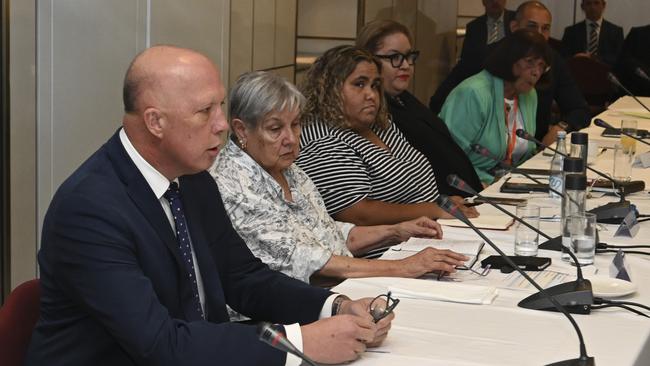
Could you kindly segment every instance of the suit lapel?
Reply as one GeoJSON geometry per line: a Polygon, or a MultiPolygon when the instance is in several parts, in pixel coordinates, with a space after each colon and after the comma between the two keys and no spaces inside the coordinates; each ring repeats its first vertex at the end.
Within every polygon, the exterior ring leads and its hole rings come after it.
{"type": "Polygon", "coordinates": [[[126,187],[127,194],[149,222],[160,238],[165,244],[181,269],[184,268],[178,250],[178,245],[170,224],[164,212],[160,203],[154,194],[149,185],[137,168],[126,152],[120,141],[118,132],[106,144],[108,155],[114,166],[116,171],[124,183],[126,187]]]}

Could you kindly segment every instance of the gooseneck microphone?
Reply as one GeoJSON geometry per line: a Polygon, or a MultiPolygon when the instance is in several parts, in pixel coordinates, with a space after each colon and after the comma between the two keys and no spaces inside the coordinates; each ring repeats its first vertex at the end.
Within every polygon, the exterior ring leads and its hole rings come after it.
{"type": "MultiPolygon", "coordinates": [[[[490,159],[499,165],[503,169],[507,170],[511,173],[514,168],[512,165],[500,160],[500,159],[493,154],[486,148],[479,144],[471,144],[470,147],[471,151],[475,153],[490,159]]],[[[518,171],[517,174],[520,174],[537,184],[546,185],[546,184],[542,182],[528,174],[522,171],[518,171]]],[[[560,196],[564,196],[562,192],[556,190],[549,185],[548,190],[560,196]]]]}
{"type": "MultiPolygon", "coordinates": [[[[584,162],[587,169],[595,173],[613,183],[615,187],[619,189],[620,201],[618,202],[611,202],[588,211],[597,215],[597,222],[612,223],[620,223],[630,211],[632,209],[629,201],[625,200],[625,188],[620,182],[613,179],[604,173],[597,170],[587,165],[587,162],[584,162]]],[[[522,129],[518,129],[515,134],[521,138],[531,141],[543,148],[547,148],[566,157],[569,155],[557,151],[557,150],[543,143],[522,129]]]]}
{"type": "MultiPolygon", "coordinates": [[[[650,109],[639,99],[629,90],[623,85],[613,73],[609,72],[607,76],[607,77],[610,82],[618,87],[623,90],[626,94],[630,96],[647,111],[650,112],[650,109]]],[[[638,70],[641,71],[643,70],[638,70]]]]}
{"type": "MultiPolygon", "coordinates": [[[[520,223],[542,236],[548,240],[553,240],[552,238],[540,230],[527,223],[526,221],[504,209],[486,197],[482,196],[472,188],[458,176],[453,174],[447,176],[447,181],[449,185],[466,193],[474,195],[479,198],[483,199],[487,203],[498,209],[520,223]]],[[[573,259],[577,269],[577,281],[583,281],[584,279],[580,264],[574,254],[570,251],[568,251],[569,256],[573,259]]],[[[550,291],[551,287],[547,290],[550,291]]]]}
{"type": "MultiPolygon", "coordinates": [[[[490,240],[477,228],[471,222],[446,195],[440,195],[437,201],[438,205],[444,210],[467,225],[469,227],[487,243],[514,269],[518,272],[539,291],[535,296],[539,296],[544,298],[550,303],[552,307],[566,316],[572,325],[576,332],[579,340],[580,354],[579,358],[557,362],[547,366],[574,365],[587,365],[591,366],[595,365],[594,358],[587,355],[586,347],[584,341],[581,331],[575,320],[567,310],[559,301],[546,290],[545,290],[523,271],[496,245],[490,240]]],[[[591,285],[587,279],[581,282],[589,285],[589,294],[591,294],[591,285]]],[[[521,303],[527,299],[525,299],[517,305],[524,307],[521,303]]],[[[590,302],[593,302],[593,295],[590,302]]]]}
{"type": "Polygon", "coordinates": [[[300,358],[309,365],[313,366],[317,366],[319,365],[310,359],[289,341],[283,333],[275,329],[271,323],[263,322],[257,326],[257,333],[261,341],[283,352],[290,353],[300,358]]]}
{"type": "Polygon", "coordinates": [[[620,131],[621,134],[627,136],[644,144],[649,145],[650,145],[650,143],[641,138],[640,138],[621,129],[616,128],[611,125],[603,120],[598,118],[594,120],[594,125],[595,125],[602,128],[607,128],[616,130],[620,131]]]}
{"type": "Polygon", "coordinates": [[[548,240],[552,238],[546,234],[510,212],[486,197],[482,196],[475,190],[471,187],[463,180],[455,174],[451,174],[447,176],[447,183],[452,187],[464,192],[475,196],[483,200],[487,203],[496,208],[502,212],[528,228],[534,231],[548,240]]]}
{"type": "Polygon", "coordinates": [[[650,82],[650,78],[641,67],[636,67],[634,71],[635,74],[639,77],[649,82],[650,82]]]}

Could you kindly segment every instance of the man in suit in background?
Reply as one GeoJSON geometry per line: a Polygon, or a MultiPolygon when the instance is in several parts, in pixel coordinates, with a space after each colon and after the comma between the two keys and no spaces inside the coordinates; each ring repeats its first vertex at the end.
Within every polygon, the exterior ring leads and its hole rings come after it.
{"type": "Polygon", "coordinates": [[[581,7],[585,14],[585,20],[571,26],[565,28],[562,40],[562,46],[566,57],[578,56],[589,57],[599,60],[613,67],[616,63],[622,48],[624,37],[622,28],[604,19],[603,14],[607,4],[605,0],[581,0],[581,7]]]}
{"type": "Polygon", "coordinates": [[[157,46],[146,50],[134,59],[125,77],[123,126],[94,154],[63,183],[53,198],[44,221],[39,262],[41,273],[41,315],[33,334],[26,365],[267,365],[298,364],[299,360],[258,341],[255,326],[229,323],[226,305],[252,318],[291,325],[277,327],[306,354],[318,362],[337,363],[353,360],[369,345],[379,344],[386,335],[393,314],[376,324],[368,313],[369,299],[353,301],[323,289],[315,288],[271,270],[252,254],[233,228],[224,209],[216,184],[207,172],[225,141],[228,126],[222,108],[225,92],[216,67],[208,58],[195,51],[169,46],[157,46]]]}
{"type": "MultiPolygon", "coordinates": [[[[574,131],[588,126],[590,118],[589,108],[577,85],[571,76],[565,61],[557,52],[553,51],[553,58],[550,70],[550,86],[536,88],[538,95],[536,137],[546,144],[554,143],[558,130],[574,131]],[[561,115],[559,120],[555,120],[552,115],[552,106],[554,100],[558,105],[561,115]]],[[[514,20],[510,21],[510,30],[529,29],[539,32],[548,40],[550,35],[552,16],[544,4],[538,1],[526,1],[517,8],[514,20]]],[[[460,60],[447,78],[440,86],[430,101],[430,107],[434,113],[438,113],[448,94],[461,82],[468,77],[477,73],[482,70],[485,59],[468,59],[460,60]]],[[[488,46],[487,55],[495,49],[495,44],[488,46]]]]}
{"type": "Polygon", "coordinates": [[[514,18],[516,12],[505,9],[506,4],[506,0],[482,0],[482,3],[486,10],[485,14],[469,22],[466,26],[466,31],[460,58],[476,58],[485,59],[488,45],[495,43],[511,33],[509,25],[514,18]]]}
{"type": "Polygon", "coordinates": [[[617,65],[615,71],[622,83],[633,93],[637,95],[650,96],[650,81],[647,76],[650,75],[650,25],[631,28],[624,42],[623,48],[617,65]]]}

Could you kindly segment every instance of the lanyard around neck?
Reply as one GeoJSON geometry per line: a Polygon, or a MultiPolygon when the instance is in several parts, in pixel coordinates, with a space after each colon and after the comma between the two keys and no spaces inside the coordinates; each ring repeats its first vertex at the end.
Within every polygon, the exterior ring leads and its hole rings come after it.
{"type": "Polygon", "coordinates": [[[508,164],[512,164],[512,156],[516,143],[517,136],[516,135],[517,124],[518,102],[518,98],[516,95],[514,98],[514,102],[510,111],[508,111],[508,103],[504,102],[504,108],[505,122],[506,130],[508,130],[508,123],[510,118],[511,112],[514,117],[512,131],[510,134],[506,135],[507,145],[507,149],[505,159],[504,161],[508,164]]]}

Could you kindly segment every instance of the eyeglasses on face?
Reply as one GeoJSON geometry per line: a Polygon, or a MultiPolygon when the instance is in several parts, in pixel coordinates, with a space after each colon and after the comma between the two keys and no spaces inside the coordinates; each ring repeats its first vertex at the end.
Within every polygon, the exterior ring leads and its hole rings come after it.
{"type": "Polygon", "coordinates": [[[388,293],[379,295],[372,300],[369,307],[370,313],[375,323],[379,322],[382,319],[389,315],[393,311],[400,301],[399,299],[391,297],[391,293],[389,290],[388,293]]]}
{"type": "Polygon", "coordinates": [[[395,68],[398,68],[402,66],[405,60],[407,61],[410,66],[414,65],[418,57],[419,57],[420,51],[416,50],[412,50],[405,54],[398,52],[393,53],[388,55],[374,55],[381,59],[390,60],[391,66],[395,68]]]}

